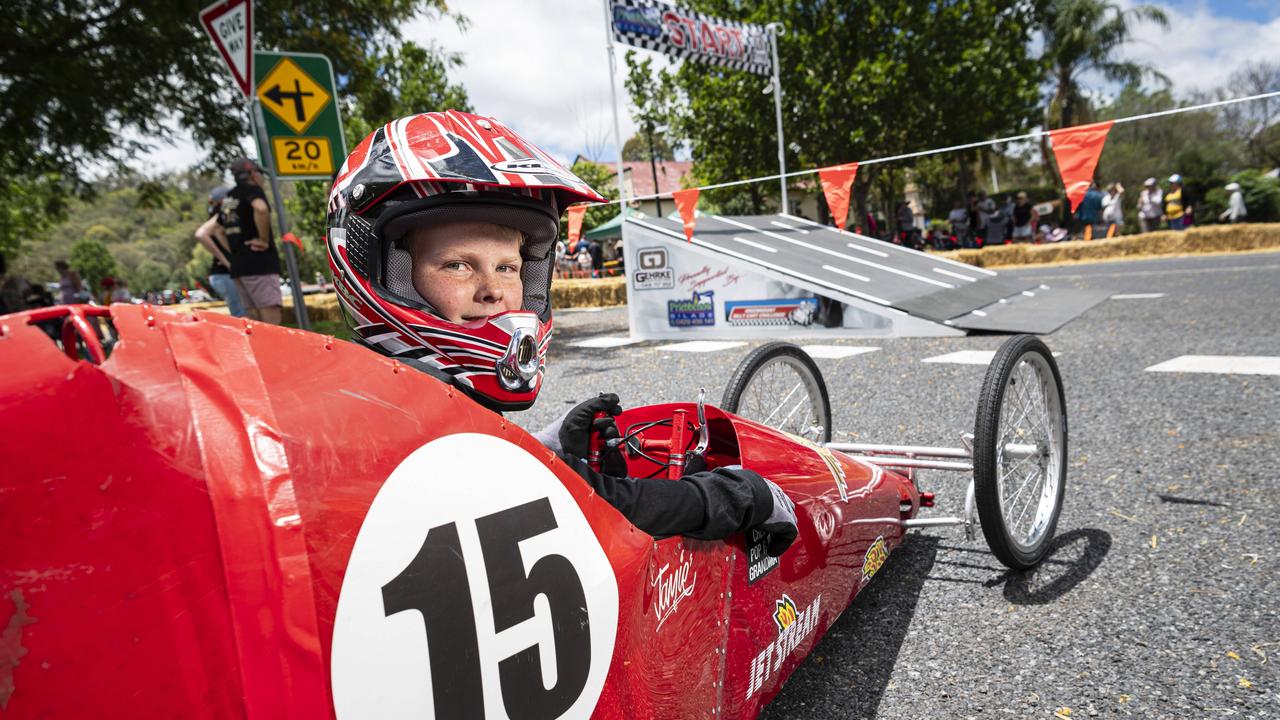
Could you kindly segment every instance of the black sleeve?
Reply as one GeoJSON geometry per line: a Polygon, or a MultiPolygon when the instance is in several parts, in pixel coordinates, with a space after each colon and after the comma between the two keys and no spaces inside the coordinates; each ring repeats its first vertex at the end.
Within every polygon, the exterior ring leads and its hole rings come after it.
{"type": "Polygon", "coordinates": [[[773,511],[772,494],[762,478],[751,470],[722,468],[687,475],[679,480],[614,477],[591,469],[586,462],[568,454],[561,458],[591,485],[595,491],[616,508],[636,527],[657,538],[679,535],[708,540],[722,539],[764,522],[773,511]]]}

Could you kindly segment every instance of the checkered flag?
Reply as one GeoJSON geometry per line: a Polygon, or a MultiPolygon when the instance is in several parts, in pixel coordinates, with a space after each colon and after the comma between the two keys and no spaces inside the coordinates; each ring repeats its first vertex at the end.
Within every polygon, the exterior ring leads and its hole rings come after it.
{"type": "Polygon", "coordinates": [[[611,0],[613,38],[620,43],[665,54],[672,57],[697,60],[768,76],[771,72],[768,35],[762,26],[718,18],[686,10],[674,5],[656,0],[611,0]]]}

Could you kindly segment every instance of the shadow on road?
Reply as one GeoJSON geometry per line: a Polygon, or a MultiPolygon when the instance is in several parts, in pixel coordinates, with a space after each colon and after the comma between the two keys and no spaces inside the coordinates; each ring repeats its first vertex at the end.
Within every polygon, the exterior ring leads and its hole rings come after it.
{"type": "Polygon", "coordinates": [[[1055,537],[1045,558],[1039,566],[1025,571],[1008,571],[985,583],[990,588],[1004,583],[1004,596],[1010,603],[1022,605],[1038,605],[1053,602],[1082,582],[1100,566],[1111,548],[1112,538],[1106,531],[1094,528],[1080,528],[1055,537]]]}
{"type": "Polygon", "coordinates": [[[925,535],[913,535],[893,552],[872,583],[858,595],[854,602],[832,626],[804,664],[788,680],[783,690],[759,717],[765,719],[828,717],[835,707],[842,718],[874,717],[890,678],[924,585],[937,556],[938,538],[925,535]],[[824,707],[814,707],[820,699],[824,707]]]}

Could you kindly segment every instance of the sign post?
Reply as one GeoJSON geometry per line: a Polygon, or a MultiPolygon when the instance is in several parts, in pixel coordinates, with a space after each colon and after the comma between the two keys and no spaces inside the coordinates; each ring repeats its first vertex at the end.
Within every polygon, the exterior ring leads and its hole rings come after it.
{"type": "MultiPolygon", "coordinates": [[[[326,56],[306,53],[259,52],[255,54],[251,117],[254,124],[254,134],[264,166],[269,170],[273,196],[277,211],[281,238],[289,232],[290,224],[279,190],[279,182],[285,180],[331,180],[346,153],[344,137],[336,102],[336,89],[331,66],[326,56]]],[[[310,323],[302,293],[295,249],[291,243],[282,241],[299,327],[309,329],[310,323]]]]}
{"type": "Polygon", "coordinates": [[[222,57],[241,92],[248,98],[251,94],[253,71],[253,19],[252,0],[220,0],[202,9],[199,17],[202,25],[222,57]]]}

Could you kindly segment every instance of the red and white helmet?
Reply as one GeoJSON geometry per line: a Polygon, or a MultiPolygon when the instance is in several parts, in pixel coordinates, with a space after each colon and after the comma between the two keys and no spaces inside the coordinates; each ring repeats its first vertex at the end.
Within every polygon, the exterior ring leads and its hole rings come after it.
{"type": "Polygon", "coordinates": [[[338,297],[354,337],[374,350],[408,362],[467,391],[474,398],[497,411],[529,408],[541,388],[552,327],[550,284],[560,215],[569,204],[583,201],[602,202],[604,198],[536,146],[494,119],[451,110],[407,116],[378,128],[355,148],[342,165],[330,194],[327,245],[338,297]],[[468,323],[449,322],[414,289],[411,256],[399,242],[409,230],[442,222],[485,222],[514,228],[523,234],[521,276],[524,294],[522,308],[468,323]]]}

